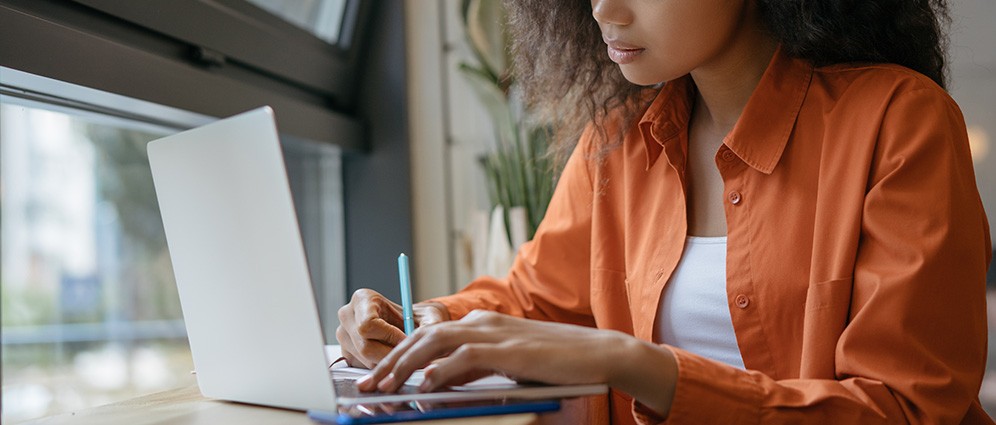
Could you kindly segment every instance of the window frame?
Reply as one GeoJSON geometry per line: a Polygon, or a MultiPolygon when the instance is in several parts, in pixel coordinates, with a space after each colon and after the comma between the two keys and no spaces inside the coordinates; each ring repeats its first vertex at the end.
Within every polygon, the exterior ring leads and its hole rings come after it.
{"type": "Polygon", "coordinates": [[[247,2],[239,0],[151,0],[140,2],[124,2],[109,0],[0,0],[0,21],[4,22],[4,37],[0,37],[0,66],[214,117],[228,116],[267,104],[275,110],[281,132],[309,140],[332,143],[348,151],[367,151],[363,128],[354,113],[363,28],[372,7],[366,1],[348,0],[339,43],[333,45],[247,2]],[[298,43],[288,50],[285,43],[298,43]]]}

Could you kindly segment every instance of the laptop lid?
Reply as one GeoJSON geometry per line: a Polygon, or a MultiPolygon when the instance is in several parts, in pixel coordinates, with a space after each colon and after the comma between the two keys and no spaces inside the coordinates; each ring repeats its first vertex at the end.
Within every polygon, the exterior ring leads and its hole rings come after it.
{"type": "Polygon", "coordinates": [[[323,349],[324,341],[271,108],[264,107],[148,143],[148,153],[199,386],[206,397],[303,410],[312,409],[336,410],[335,396],[323,349]]]}

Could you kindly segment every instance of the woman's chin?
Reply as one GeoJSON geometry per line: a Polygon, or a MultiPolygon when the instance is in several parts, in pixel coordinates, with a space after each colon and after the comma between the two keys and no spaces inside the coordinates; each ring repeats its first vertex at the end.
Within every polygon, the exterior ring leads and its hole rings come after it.
{"type": "Polygon", "coordinates": [[[633,84],[641,86],[653,86],[676,79],[684,75],[685,74],[671,75],[673,73],[653,72],[647,72],[643,70],[635,70],[626,66],[621,66],[620,68],[625,79],[633,84]]]}

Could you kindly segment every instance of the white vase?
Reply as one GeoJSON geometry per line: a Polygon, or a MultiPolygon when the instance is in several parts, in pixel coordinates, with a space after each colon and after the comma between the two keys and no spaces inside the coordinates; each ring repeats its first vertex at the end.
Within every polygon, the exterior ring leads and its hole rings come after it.
{"type": "Polygon", "coordinates": [[[514,251],[508,239],[508,234],[506,230],[504,216],[504,209],[500,206],[496,206],[492,211],[489,225],[488,242],[484,267],[483,274],[496,277],[504,277],[508,272],[514,260],[514,251]]]}
{"type": "Polygon", "coordinates": [[[527,240],[527,219],[525,207],[514,207],[509,210],[509,226],[506,230],[503,206],[497,206],[489,213],[483,210],[477,210],[471,213],[469,239],[465,245],[470,268],[471,278],[484,275],[498,277],[506,277],[513,263],[518,250],[527,240]]]}

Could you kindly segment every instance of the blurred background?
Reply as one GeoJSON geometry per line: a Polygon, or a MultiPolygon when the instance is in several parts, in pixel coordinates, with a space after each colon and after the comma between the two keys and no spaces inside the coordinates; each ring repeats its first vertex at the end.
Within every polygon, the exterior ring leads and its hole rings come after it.
{"type": "MultiPolygon", "coordinates": [[[[3,424],[123,400],[147,393],[196,384],[145,150],[148,141],[267,103],[274,107],[311,272],[328,341],[334,344],[335,312],[353,289],[370,286],[395,299],[399,294],[390,264],[399,252],[412,252],[417,299],[455,292],[476,275],[502,269],[544,208],[543,193],[518,193],[495,183],[503,174],[536,165],[501,156],[505,148],[542,151],[543,142],[501,80],[507,66],[500,36],[502,13],[494,0],[391,1],[315,0],[187,0],[132,2],[105,0],[0,0],[0,291],[3,424]]],[[[996,7],[992,0],[951,0],[951,93],[963,110],[968,127],[976,175],[991,224],[996,222],[996,7]]],[[[990,369],[979,395],[991,415],[996,412],[996,350],[990,349],[990,369]]],[[[996,272],[990,266],[990,347],[996,339],[996,272]]]]}

